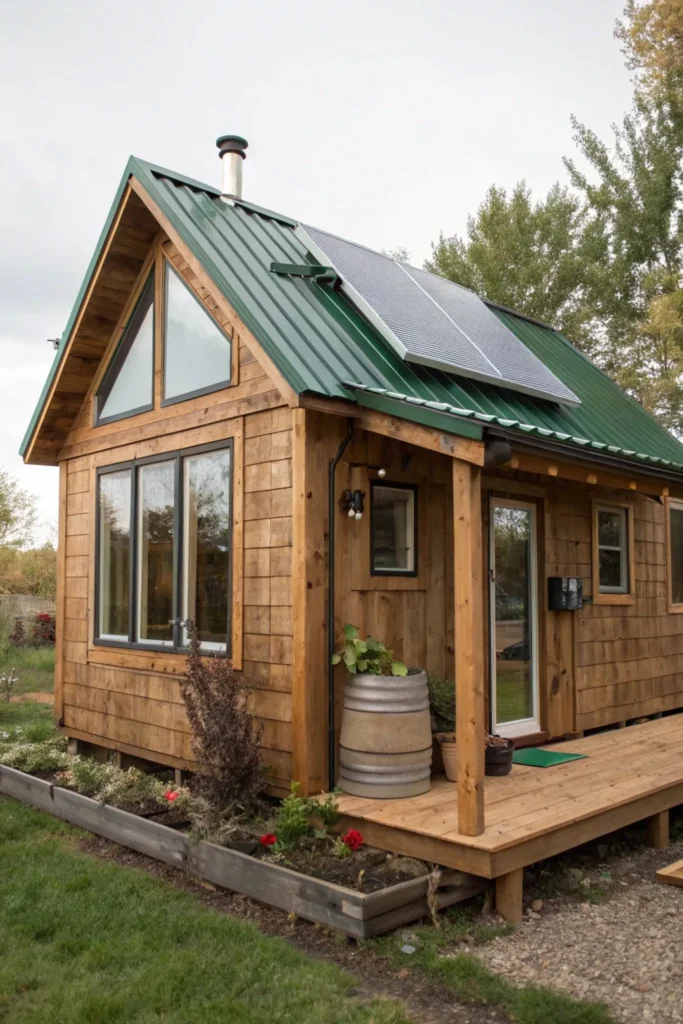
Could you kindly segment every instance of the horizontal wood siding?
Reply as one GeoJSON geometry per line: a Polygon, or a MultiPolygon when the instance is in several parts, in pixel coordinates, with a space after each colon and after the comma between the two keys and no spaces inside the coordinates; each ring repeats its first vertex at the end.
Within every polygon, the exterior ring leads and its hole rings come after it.
{"type": "MultiPolygon", "coordinates": [[[[275,790],[288,788],[292,761],[291,646],[291,412],[250,350],[234,336],[233,387],[204,397],[95,428],[92,424],[92,388],[59,455],[66,481],[60,534],[64,540],[63,579],[64,616],[60,639],[62,683],[57,711],[67,734],[176,766],[192,764],[192,741],[178,684],[186,663],[183,655],[94,646],[95,528],[95,492],[97,467],[233,437],[235,460],[234,473],[233,654],[255,688],[250,703],[262,726],[264,758],[275,790]]],[[[171,248],[169,254],[189,284],[194,285],[190,272],[171,248]]],[[[215,315],[215,305],[206,290],[198,290],[199,297],[215,315]]]]}
{"type": "MultiPolygon", "coordinates": [[[[453,520],[451,459],[380,435],[357,431],[337,470],[337,496],[346,488],[365,491],[365,514],[361,520],[350,519],[336,508],[336,609],[335,634],[340,637],[345,623],[354,623],[365,633],[375,636],[393,650],[396,656],[412,667],[419,667],[442,677],[454,678],[453,608],[453,520]],[[381,482],[376,470],[367,465],[386,468],[386,482],[417,485],[418,537],[418,577],[392,577],[372,576],[370,572],[370,487],[372,479],[381,482]]],[[[340,667],[337,678],[338,692],[343,688],[344,670],[340,667]]]]}
{"type": "MultiPolygon", "coordinates": [[[[587,602],[581,612],[545,612],[545,647],[541,695],[546,709],[546,725],[552,735],[604,726],[683,706],[683,617],[667,612],[665,508],[658,500],[636,493],[559,481],[536,475],[503,470],[489,474],[488,486],[521,499],[526,493],[545,507],[545,576],[581,575],[587,602]],[[593,500],[633,504],[634,520],[635,602],[630,605],[595,605],[589,602],[593,595],[591,517],[593,500]]],[[[547,592],[543,579],[539,608],[547,610],[547,592]]]]}

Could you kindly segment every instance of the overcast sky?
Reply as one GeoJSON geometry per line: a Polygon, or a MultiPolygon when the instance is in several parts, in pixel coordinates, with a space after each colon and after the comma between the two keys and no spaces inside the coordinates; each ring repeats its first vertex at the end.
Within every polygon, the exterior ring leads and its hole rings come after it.
{"type": "Polygon", "coordinates": [[[58,470],[23,466],[17,452],[51,362],[52,351],[45,339],[61,335],[128,157],[131,153],[218,186],[220,169],[214,139],[222,133],[242,133],[251,143],[243,174],[245,198],[377,248],[407,247],[414,263],[422,263],[440,232],[461,232],[491,182],[510,187],[523,176],[539,197],[564,174],[561,157],[573,151],[569,115],[575,113],[605,137],[629,104],[630,84],[612,31],[623,0],[347,0],[343,3],[304,3],[299,0],[208,0],[198,5],[179,0],[96,3],[81,0],[26,0],[1,6],[0,59],[0,464],[40,497],[41,519],[56,522],[58,470]]]}

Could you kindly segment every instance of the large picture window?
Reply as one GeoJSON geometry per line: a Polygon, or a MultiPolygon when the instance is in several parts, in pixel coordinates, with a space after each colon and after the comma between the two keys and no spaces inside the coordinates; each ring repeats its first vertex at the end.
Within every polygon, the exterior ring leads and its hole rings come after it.
{"type": "Polygon", "coordinates": [[[185,649],[188,640],[185,619],[195,621],[203,649],[229,653],[232,447],[229,441],[201,448],[172,453],[119,466],[102,468],[98,473],[97,632],[95,642],[158,649],[185,649]]]}

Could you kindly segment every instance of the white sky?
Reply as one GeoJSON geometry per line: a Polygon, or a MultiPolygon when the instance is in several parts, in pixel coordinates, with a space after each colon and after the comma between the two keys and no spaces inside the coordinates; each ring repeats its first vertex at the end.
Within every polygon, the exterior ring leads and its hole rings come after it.
{"type": "Polygon", "coordinates": [[[523,176],[539,197],[556,180],[565,180],[561,157],[573,151],[569,115],[574,112],[604,137],[629,104],[630,84],[612,31],[624,0],[399,0],[347,0],[343,4],[272,0],[207,0],[199,6],[184,0],[121,0],[106,4],[72,0],[24,0],[3,6],[0,47],[0,463],[39,497],[42,520],[56,522],[57,469],[23,466],[17,452],[51,362],[52,352],[45,339],[61,335],[130,152],[217,186],[220,169],[214,142],[218,134],[239,133],[251,142],[244,170],[244,197],[377,248],[407,247],[415,264],[426,258],[439,232],[461,232],[491,182],[510,187],[523,176]]]}

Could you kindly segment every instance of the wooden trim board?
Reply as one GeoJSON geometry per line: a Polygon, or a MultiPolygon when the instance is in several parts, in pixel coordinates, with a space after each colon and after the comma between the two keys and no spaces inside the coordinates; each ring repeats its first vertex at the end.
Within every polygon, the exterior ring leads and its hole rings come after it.
{"type": "Polygon", "coordinates": [[[683,860],[680,860],[668,866],[660,869],[656,873],[656,879],[659,883],[683,887],[683,860]]]}

